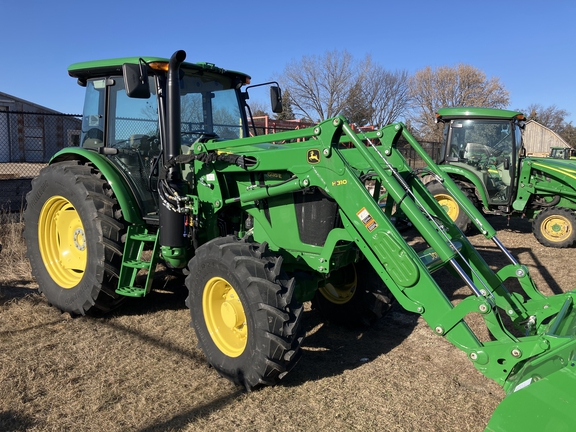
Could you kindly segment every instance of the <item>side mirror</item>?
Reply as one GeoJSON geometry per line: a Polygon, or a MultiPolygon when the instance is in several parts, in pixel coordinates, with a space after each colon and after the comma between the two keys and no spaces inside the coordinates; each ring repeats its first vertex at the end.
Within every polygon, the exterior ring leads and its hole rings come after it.
{"type": "Polygon", "coordinates": [[[281,113],[283,109],[282,104],[282,98],[281,91],[280,87],[276,86],[271,86],[270,89],[270,95],[272,112],[277,113],[281,113]]]}
{"type": "Polygon", "coordinates": [[[122,67],[124,79],[125,89],[128,97],[146,99],[150,97],[150,90],[147,69],[147,64],[131,64],[125,63],[122,67]]]}

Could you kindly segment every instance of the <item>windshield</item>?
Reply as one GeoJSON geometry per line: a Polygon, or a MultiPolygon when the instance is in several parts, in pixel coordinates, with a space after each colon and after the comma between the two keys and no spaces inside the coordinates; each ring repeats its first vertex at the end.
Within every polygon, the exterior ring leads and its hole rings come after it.
{"type": "Polygon", "coordinates": [[[502,203],[507,202],[510,195],[511,179],[514,167],[514,152],[518,144],[515,140],[519,140],[521,136],[518,126],[507,120],[454,120],[445,127],[448,137],[448,161],[466,164],[467,169],[477,176],[485,187],[491,202],[496,203],[502,203]]]}
{"type": "Polygon", "coordinates": [[[205,135],[225,140],[243,137],[243,123],[237,90],[229,88],[219,81],[213,80],[206,80],[202,77],[194,76],[185,76],[181,82],[181,118],[182,144],[188,145],[192,143],[202,135],[205,135]]]}

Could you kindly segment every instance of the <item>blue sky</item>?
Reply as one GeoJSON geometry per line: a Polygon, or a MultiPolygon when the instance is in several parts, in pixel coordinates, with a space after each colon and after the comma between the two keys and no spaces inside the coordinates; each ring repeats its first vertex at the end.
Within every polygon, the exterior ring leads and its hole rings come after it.
{"type": "Polygon", "coordinates": [[[287,63],[334,50],[348,50],[358,61],[368,54],[387,70],[406,70],[411,74],[424,67],[453,66],[463,62],[482,70],[489,78],[497,76],[510,94],[510,109],[522,109],[535,102],[546,107],[554,105],[569,112],[568,120],[576,124],[576,4],[575,0],[525,1],[488,0],[480,1],[397,1],[379,0],[353,1],[297,0],[282,2],[256,0],[245,2],[192,0],[89,2],[77,0],[28,1],[0,0],[0,16],[2,21],[0,91],[65,113],[81,113],[84,92],[67,73],[68,64],[80,61],[117,57],[146,55],[168,57],[176,50],[183,49],[187,52],[187,60],[211,62],[223,68],[242,71],[252,76],[252,83],[267,81],[280,75],[287,63]]]}

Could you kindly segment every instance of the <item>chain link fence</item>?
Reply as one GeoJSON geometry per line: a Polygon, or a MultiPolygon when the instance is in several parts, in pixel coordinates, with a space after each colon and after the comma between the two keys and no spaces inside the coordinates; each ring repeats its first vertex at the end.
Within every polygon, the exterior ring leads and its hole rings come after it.
{"type": "Polygon", "coordinates": [[[0,211],[19,211],[23,206],[26,193],[31,189],[31,181],[48,162],[55,153],[65,147],[78,146],[80,141],[81,127],[81,116],[54,113],[16,111],[9,111],[5,109],[0,111],[0,211]]]}
{"type": "MultiPolygon", "coordinates": [[[[31,189],[31,181],[48,162],[55,153],[65,147],[79,146],[81,133],[81,116],[66,114],[0,110],[0,212],[10,212],[19,211],[23,208],[26,193],[31,189]]],[[[266,117],[255,118],[256,134],[266,134],[303,128],[312,126],[304,122],[271,120],[266,117]]],[[[412,168],[421,168],[424,164],[411,147],[400,142],[398,146],[412,168]]],[[[435,161],[439,160],[440,143],[421,142],[422,146],[435,161]]],[[[128,124],[126,133],[129,138],[124,141],[129,148],[133,137],[129,132],[133,129],[128,124]]],[[[148,132],[153,135],[157,126],[154,120],[150,125],[148,132]]],[[[159,151],[150,147],[150,152],[159,151]]],[[[136,129],[141,132],[142,124],[136,129]]]]}

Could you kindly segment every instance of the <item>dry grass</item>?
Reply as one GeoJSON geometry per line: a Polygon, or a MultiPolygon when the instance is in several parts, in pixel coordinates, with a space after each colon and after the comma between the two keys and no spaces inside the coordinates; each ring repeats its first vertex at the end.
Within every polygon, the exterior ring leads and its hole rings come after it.
{"type": "MultiPolygon", "coordinates": [[[[23,284],[26,285],[32,282],[30,266],[25,255],[25,246],[22,235],[24,225],[21,214],[13,214],[5,212],[0,212],[0,243],[2,247],[0,254],[0,285],[4,287],[17,287],[23,284]]],[[[2,293],[0,292],[0,300],[2,293]]]]}
{"type": "MultiPolygon", "coordinates": [[[[202,352],[197,348],[194,332],[188,326],[189,314],[184,305],[185,292],[181,284],[174,283],[153,291],[148,298],[130,300],[121,310],[103,319],[73,318],[48,306],[45,299],[29,288],[30,278],[22,263],[21,274],[10,279],[3,273],[0,291],[0,431],[104,430],[111,431],[199,431],[203,430],[244,431],[274,430],[281,431],[319,430],[360,431],[482,431],[504,394],[500,387],[480,374],[462,352],[434,334],[421,319],[396,308],[373,329],[351,330],[323,325],[315,311],[307,310],[303,323],[308,332],[303,346],[305,353],[300,363],[281,385],[250,393],[235,388],[206,365],[202,352]]],[[[562,291],[572,288],[567,262],[574,250],[554,250],[538,246],[524,221],[512,221],[518,231],[502,226],[499,237],[531,270],[538,285],[549,291],[562,291]]],[[[21,227],[6,228],[2,223],[1,240],[4,246],[0,258],[3,268],[14,267],[21,245],[11,252],[6,235],[18,237],[21,227]]],[[[475,235],[472,240],[491,255],[492,244],[475,235]]]]}

